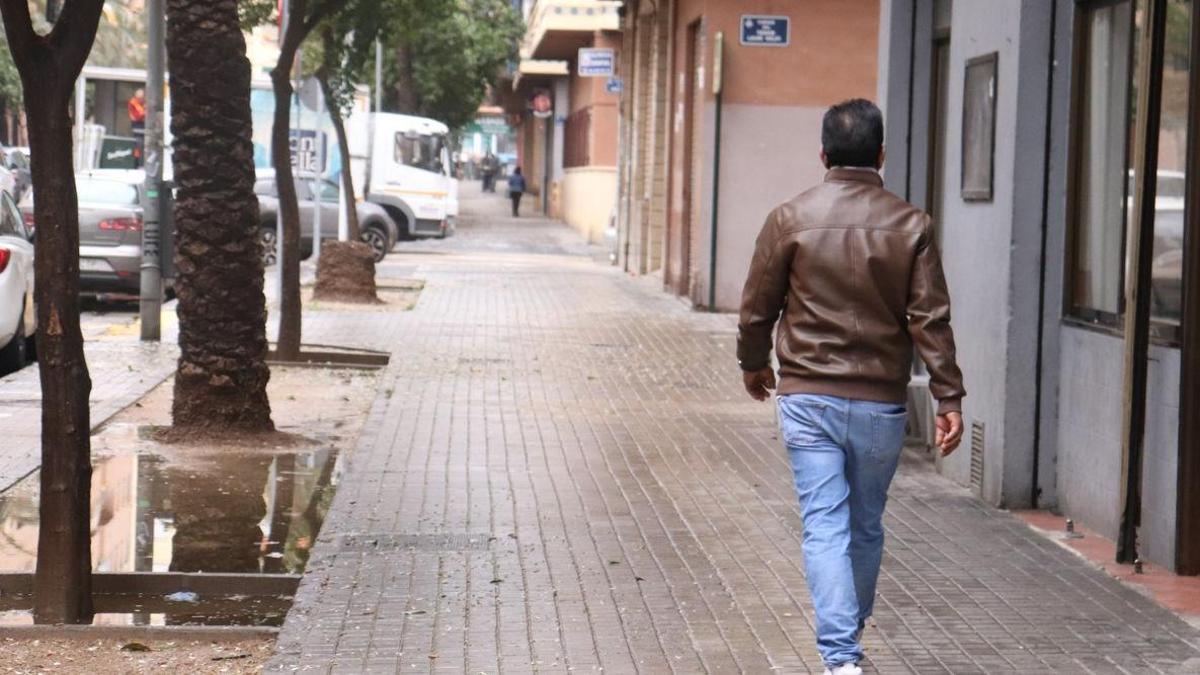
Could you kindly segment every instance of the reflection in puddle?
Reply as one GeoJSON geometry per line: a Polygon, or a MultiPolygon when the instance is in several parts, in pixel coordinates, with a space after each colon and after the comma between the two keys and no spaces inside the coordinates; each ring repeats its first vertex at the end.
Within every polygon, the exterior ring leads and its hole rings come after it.
{"type": "MultiPolygon", "coordinates": [[[[230,450],[200,453],[181,451],[180,457],[130,452],[95,458],[92,481],[92,544],[93,570],[100,572],[183,572],[302,573],[332,497],[338,474],[337,449],[330,447],[295,451],[230,450]]],[[[0,495],[0,572],[31,572],[35,569],[38,529],[39,475],[34,473],[0,495]]],[[[108,428],[104,434],[125,432],[143,436],[133,424],[127,429],[108,428]]]]}

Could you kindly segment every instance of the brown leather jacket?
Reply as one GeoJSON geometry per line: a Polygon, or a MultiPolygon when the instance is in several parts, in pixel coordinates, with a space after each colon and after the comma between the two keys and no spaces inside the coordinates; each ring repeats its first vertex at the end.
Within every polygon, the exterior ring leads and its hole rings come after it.
{"type": "Polygon", "coordinates": [[[780,369],[779,394],[807,393],[903,404],[910,375],[914,343],[929,369],[932,395],[939,401],[938,414],[959,410],[965,393],[950,324],[950,302],[929,215],[883,189],[879,173],[864,169],[834,168],[827,173],[824,182],[776,208],[768,217],[759,236],[743,294],[738,337],[738,360],[745,371],[759,370],[770,365],[771,331],[782,313],[776,344],[780,369]]]}

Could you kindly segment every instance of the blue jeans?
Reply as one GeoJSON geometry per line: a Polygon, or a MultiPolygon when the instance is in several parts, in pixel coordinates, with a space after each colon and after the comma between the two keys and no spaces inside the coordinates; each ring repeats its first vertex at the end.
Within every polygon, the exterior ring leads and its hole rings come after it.
{"type": "Polygon", "coordinates": [[[786,443],[803,516],[803,549],[806,579],[815,609],[818,648],[827,666],[860,661],[864,655],[856,634],[871,614],[884,543],[882,520],[889,485],[896,470],[905,438],[907,413],[901,405],[813,395],[787,395],[778,398],[782,436],[786,443]]]}

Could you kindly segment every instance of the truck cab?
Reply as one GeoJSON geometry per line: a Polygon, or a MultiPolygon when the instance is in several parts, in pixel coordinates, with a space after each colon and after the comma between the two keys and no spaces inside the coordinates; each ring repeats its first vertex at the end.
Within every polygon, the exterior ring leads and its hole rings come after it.
{"type": "Polygon", "coordinates": [[[445,237],[453,231],[458,214],[458,184],[453,172],[448,145],[449,128],[444,124],[432,119],[392,113],[371,113],[352,116],[348,131],[354,167],[356,185],[362,185],[365,200],[385,208],[400,227],[402,234],[411,237],[445,237]]]}

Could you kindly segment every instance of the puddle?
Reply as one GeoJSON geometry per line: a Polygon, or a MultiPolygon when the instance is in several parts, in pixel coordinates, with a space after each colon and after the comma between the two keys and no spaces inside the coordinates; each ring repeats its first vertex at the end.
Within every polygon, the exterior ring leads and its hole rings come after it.
{"type": "MultiPolygon", "coordinates": [[[[160,596],[126,595],[95,595],[93,599],[95,612],[91,625],[100,626],[253,626],[281,627],[292,600],[287,597],[268,597],[208,599],[196,604],[167,602],[160,596]]],[[[0,627],[34,625],[32,612],[29,608],[29,598],[10,596],[0,602],[0,627]]]]}
{"type": "MultiPolygon", "coordinates": [[[[91,530],[93,571],[108,573],[187,573],[300,574],[305,568],[341,475],[341,452],[355,440],[375,392],[374,375],[323,370],[274,368],[271,383],[283,390],[272,396],[273,415],[280,430],[302,435],[314,443],[295,447],[216,447],[209,445],[165,445],[154,439],[155,429],[169,421],[170,379],[104,427],[93,439],[91,530]]],[[[280,625],[291,601],[289,597],[203,597],[199,603],[165,601],[163,596],[97,595],[95,624],[140,625],[173,624],[228,625],[280,625]]],[[[0,494],[0,573],[32,573],[37,565],[39,476],[36,472],[0,494]]],[[[0,625],[29,624],[28,598],[0,597],[0,625]]]]}
{"type": "MultiPolygon", "coordinates": [[[[180,572],[301,573],[330,502],[338,474],[337,449],[323,448],[309,451],[272,453],[231,451],[173,459],[154,454],[130,453],[97,458],[92,465],[92,563],[95,572],[180,572]]],[[[31,572],[35,569],[38,531],[39,474],[34,473],[0,495],[0,572],[31,572]]],[[[106,432],[120,435],[131,434],[149,445],[147,427],[128,429],[114,424],[106,432]]]]}

